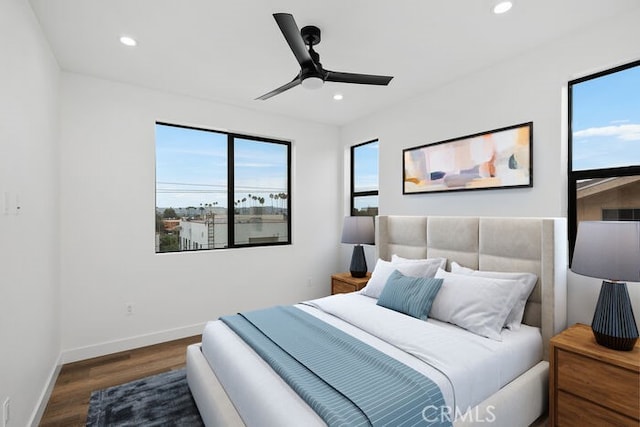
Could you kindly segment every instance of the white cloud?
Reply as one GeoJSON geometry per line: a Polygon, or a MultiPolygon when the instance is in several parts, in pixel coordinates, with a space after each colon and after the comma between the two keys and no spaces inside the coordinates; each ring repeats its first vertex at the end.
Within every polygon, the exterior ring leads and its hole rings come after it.
{"type": "Polygon", "coordinates": [[[574,138],[605,137],[615,137],[621,140],[632,141],[640,140],[640,124],[623,124],[625,125],[608,126],[588,128],[586,129],[577,131],[572,134],[574,138]]]}

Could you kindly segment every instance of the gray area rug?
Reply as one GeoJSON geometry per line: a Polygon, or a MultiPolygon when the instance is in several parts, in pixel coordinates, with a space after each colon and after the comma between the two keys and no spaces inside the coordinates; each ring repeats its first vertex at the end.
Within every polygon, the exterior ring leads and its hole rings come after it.
{"type": "Polygon", "coordinates": [[[86,426],[92,427],[115,426],[186,426],[191,427],[204,426],[186,381],[186,370],[181,370],[167,372],[128,383],[92,392],[86,426]]]}

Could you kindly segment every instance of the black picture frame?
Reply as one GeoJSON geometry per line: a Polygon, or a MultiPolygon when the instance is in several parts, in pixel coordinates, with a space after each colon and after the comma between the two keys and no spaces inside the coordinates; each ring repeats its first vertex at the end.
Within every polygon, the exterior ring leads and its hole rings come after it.
{"type": "Polygon", "coordinates": [[[533,121],[515,125],[409,148],[403,149],[403,194],[416,194],[498,189],[533,187],[533,121]]]}

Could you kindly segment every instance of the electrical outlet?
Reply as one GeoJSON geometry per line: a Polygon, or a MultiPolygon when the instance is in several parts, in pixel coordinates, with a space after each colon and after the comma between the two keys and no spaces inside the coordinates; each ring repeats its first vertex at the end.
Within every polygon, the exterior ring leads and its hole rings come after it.
{"type": "Polygon", "coordinates": [[[134,313],[134,304],[132,303],[126,303],[125,305],[125,309],[126,315],[133,315],[134,313]]]}
{"type": "Polygon", "coordinates": [[[308,277],[307,282],[307,287],[310,288],[312,287],[312,277],[308,277]]]}
{"type": "Polygon", "coordinates": [[[2,407],[2,427],[6,427],[9,425],[10,417],[10,399],[8,396],[4,401],[2,407]]]}

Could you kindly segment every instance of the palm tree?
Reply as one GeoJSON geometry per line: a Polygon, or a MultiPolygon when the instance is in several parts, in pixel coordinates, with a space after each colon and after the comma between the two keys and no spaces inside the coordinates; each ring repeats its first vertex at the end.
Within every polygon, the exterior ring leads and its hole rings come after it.
{"type": "Polygon", "coordinates": [[[289,196],[285,193],[281,193],[281,197],[283,201],[283,210],[286,210],[286,201],[288,197],[289,196]]]}

